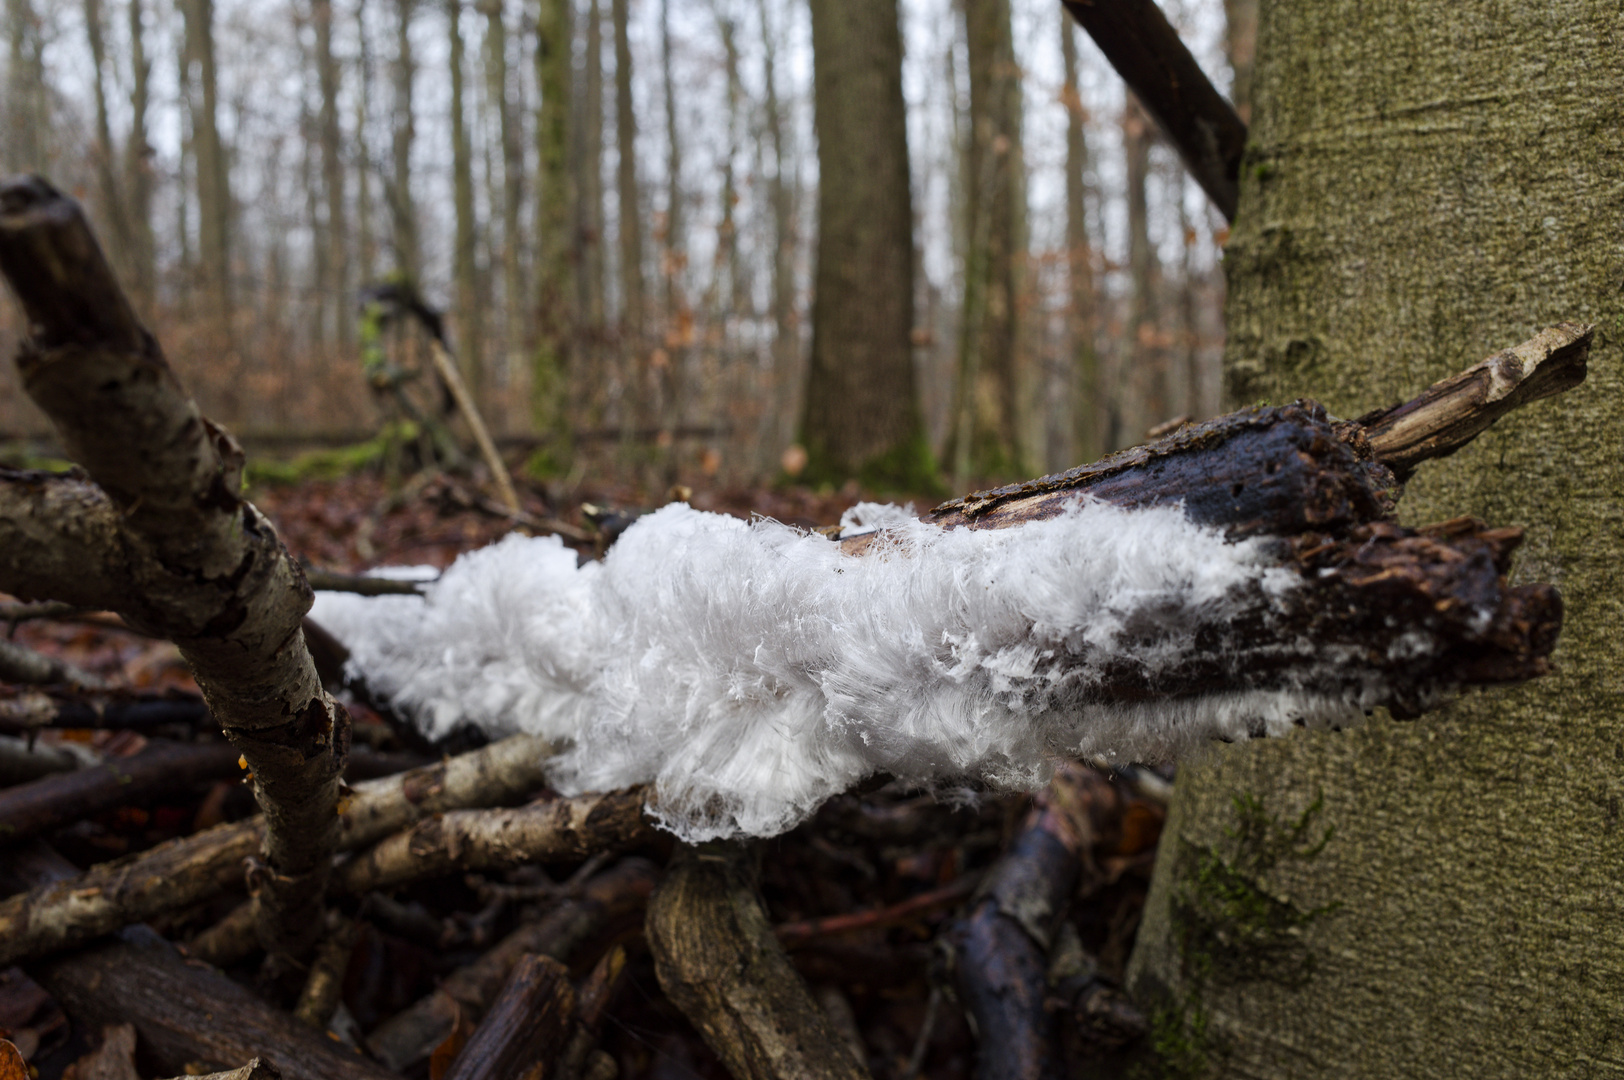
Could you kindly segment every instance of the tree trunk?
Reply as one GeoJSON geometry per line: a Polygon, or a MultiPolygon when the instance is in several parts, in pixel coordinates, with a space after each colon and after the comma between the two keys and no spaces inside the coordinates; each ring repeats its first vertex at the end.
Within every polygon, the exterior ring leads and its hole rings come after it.
{"type": "Polygon", "coordinates": [[[1014,54],[1009,0],[964,0],[970,92],[969,127],[966,150],[966,249],[959,367],[955,388],[954,422],[948,456],[953,465],[956,487],[964,488],[972,478],[998,479],[1025,474],[1023,380],[1019,310],[1025,248],[1025,183],[1021,144],[1021,81],[1014,54]]]}
{"type": "Polygon", "coordinates": [[[1118,447],[1143,442],[1148,429],[1169,418],[1165,352],[1157,342],[1158,318],[1159,261],[1150,239],[1147,183],[1150,171],[1149,149],[1156,136],[1151,121],[1132,93],[1128,93],[1122,120],[1125,166],[1130,289],[1129,306],[1119,379],[1120,423],[1114,437],[1118,447]]]}
{"type": "Polygon", "coordinates": [[[662,81],[667,147],[666,187],[667,191],[663,265],[665,281],[664,342],[663,363],[655,363],[656,424],[661,434],[657,444],[664,449],[664,477],[669,483],[676,481],[676,458],[671,446],[671,431],[680,424],[686,384],[684,377],[687,347],[692,336],[692,315],[682,286],[688,258],[685,226],[682,145],[673,69],[670,0],[661,0],[662,81]]]}
{"type": "Polygon", "coordinates": [[[392,137],[392,176],[386,194],[390,207],[396,272],[415,284],[421,271],[421,255],[415,206],[411,190],[411,158],[415,132],[413,89],[415,70],[410,38],[410,25],[416,0],[396,0],[397,16],[396,56],[393,66],[392,137]]]}
{"type": "Polygon", "coordinates": [[[315,59],[321,102],[318,124],[322,181],[326,218],[319,242],[324,242],[326,278],[319,284],[330,315],[321,332],[337,342],[341,352],[346,352],[350,340],[351,306],[348,297],[349,290],[348,239],[344,170],[338,101],[340,70],[332,48],[333,0],[312,0],[312,20],[315,32],[315,59]]]}
{"type": "Polygon", "coordinates": [[[585,10],[585,49],[578,116],[575,219],[578,329],[576,336],[580,367],[574,398],[582,414],[594,428],[601,422],[607,378],[602,366],[602,344],[604,333],[604,270],[602,248],[602,153],[603,117],[602,70],[602,14],[598,0],[591,0],[585,10]]]}
{"type": "Polygon", "coordinates": [[[8,55],[5,113],[7,122],[4,145],[7,169],[12,172],[48,170],[46,135],[49,131],[43,59],[43,37],[40,19],[31,0],[6,0],[8,55]]]}
{"type": "Polygon", "coordinates": [[[507,32],[500,0],[489,0],[481,7],[487,18],[486,45],[486,67],[488,94],[492,107],[496,110],[502,155],[502,277],[505,361],[507,377],[520,367],[526,336],[527,295],[523,280],[520,222],[522,210],[524,158],[521,121],[508,96],[507,32]]]}
{"type": "Polygon", "coordinates": [[[191,129],[196,171],[197,202],[199,218],[198,243],[201,270],[206,284],[212,316],[224,327],[229,327],[232,304],[230,248],[230,197],[227,162],[218,124],[218,85],[213,36],[213,0],[184,0],[188,82],[193,63],[197,68],[197,89],[192,99],[191,129]]]}
{"type": "Polygon", "coordinates": [[[131,104],[131,130],[125,146],[124,185],[131,240],[128,284],[140,316],[150,318],[156,287],[156,244],[152,224],[153,176],[151,161],[154,152],[148,140],[149,83],[151,66],[146,54],[142,0],[129,0],[128,13],[132,71],[131,104]]]}
{"type": "Polygon", "coordinates": [[[771,148],[773,171],[766,183],[773,221],[772,302],[774,333],[772,349],[771,400],[764,411],[760,443],[767,456],[762,464],[768,471],[776,464],[779,451],[786,443],[793,424],[793,399],[798,382],[799,338],[795,307],[795,280],[794,261],[796,242],[793,220],[796,192],[777,85],[777,41],[769,19],[767,0],[757,0],[763,38],[764,125],[771,148]]]}
{"type": "Polygon", "coordinates": [[[896,0],[813,0],[814,84],[820,174],[816,279],[814,284],[812,353],[807,378],[800,438],[808,453],[806,480],[838,483],[855,476],[871,487],[929,491],[937,482],[918,407],[911,345],[914,281],[911,196],[905,110],[901,81],[902,45],[896,0]]]}
{"type": "Polygon", "coordinates": [[[535,225],[538,338],[532,366],[532,415],[537,432],[552,435],[553,469],[562,466],[569,453],[568,377],[570,334],[569,304],[571,268],[570,219],[569,131],[573,12],[568,0],[540,0],[535,57],[536,79],[541,99],[537,116],[538,182],[539,187],[535,225]]]}
{"type": "MultiPolygon", "coordinates": [[[[644,329],[644,294],[642,237],[636,164],[636,116],[632,93],[632,61],[629,40],[629,0],[612,0],[611,6],[615,43],[615,84],[616,106],[618,233],[620,254],[621,320],[622,353],[641,354],[641,340],[644,329]]],[[[636,393],[642,394],[640,382],[636,393]]]]}
{"type": "Polygon", "coordinates": [[[1555,675],[1533,687],[1484,692],[1412,725],[1379,719],[1350,734],[1302,734],[1278,743],[1230,746],[1181,772],[1129,981],[1139,1000],[1160,1009],[1156,1043],[1185,1076],[1594,1076],[1613,1070],[1624,1029],[1624,918],[1617,881],[1624,854],[1624,724],[1617,693],[1620,467],[1615,436],[1624,412],[1616,238],[1624,227],[1624,166],[1610,134],[1624,125],[1624,64],[1615,5],[1574,0],[1512,9],[1475,0],[1373,6],[1342,0],[1277,0],[1262,16],[1250,143],[1235,236],[1228,248],[1228,390],[1233,400],[1313,394],[1343,416],[1405,397],[1468,357],[1554,317],[1598,322],[1589,386],[1508,420],[1447,461],[1425,467],[1400,506],[1411,523],[1468,511],[1528,530],[1514,578],[1560,581],[1566,610],[1555,675]]]}
{"type": "Polygon", "coordinates": [[[1086,115],[1078,89],[1078,65],[1074,19],[1065,10],[1060,11],[1064,81],[1063,102],[1067,111],[1066,196],[1066,231],[1069,305],[1068,332],[1072,369],[1073,463],[1094,461],[1105,452],[1100,433],[1101,404],[1095,336],[1096,310],[1092,243],[1088,233],[1086,175],[1089,169],[1089,152],[1085,130],[1086,115]]]}
{"type": "Polygon", "coordinates": [[[453,275],[455,283],[458,366],[476,403],[483,405],[481,311],[476,260],[477,246],[477,224],[474,218],[474,201],[471,141],[467,122],[464,88],[465,47],[460,23],[462,0],[447,0],[447,11],[450,53],[451,123],[455,228],[453,256],[453,275]]]}
{"type": "Polygon", "coordinates": [[[1225,22],[1225,51],[1231,67],[1233,81],[1229,97],[1243,123],[1251,124],[1252,98],[1251,89],[1256,52],[1259,14],[1259,0],[1224,0],[1225,22]]]}
{"type": "Polygon", "coordinates": [[[131,237],[114,162],[114,153],[105,87],[106,63],[102,6],[100,0],[85,0],[83,8],[92,63],[91,72],[96,118],[95,164],[99,190],[98,203],[101,219],[107,224],[103,234],[109,236],[110,259],[126,279],[130,276],[131,237]]]}

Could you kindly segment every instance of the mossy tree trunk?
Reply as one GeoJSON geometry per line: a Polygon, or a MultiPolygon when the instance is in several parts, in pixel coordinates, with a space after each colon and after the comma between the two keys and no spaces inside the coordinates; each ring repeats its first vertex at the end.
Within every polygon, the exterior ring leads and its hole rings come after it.
{"type": "Polygon", "coordinates": [[[1253,89],[1253,125],[1236,231],[1228,252],[1228,390],[1235,401],[1315,395],[1341,416],[1386,404],[1563,318],[1598,323],[1587,385],[1507,419],[1454,458],[1424,467],[1400,507],[1408,525],[1469,513],[1528,529],[1515,579],[1559,582],[1568,608],[1556,675],[1517,690],[1483,693],[1410,724],[1379,717],[1358,731],[1228,747],[1182,771],[1129,981],[1143,1003],[1160,1006],[1156,1040],[1172,1075],[1571,1077],[1617,1074],[1624,1049],[1624,731],[1619,656],[1624,463],[1618,452],[1624,324],[1624,155],[1624,28],[1615,5],[1576,0],[1508,7],[1479,0],[1281,0],[1263,5],[1253,89]]]}
{"type": "Polygon", "coordinates": [[[838,483],[852,477],[882,489],[927,490],[936,483],[919,413],[911,346],[914,271],[909,163],[901,79],[902,47],[897,0],[813,0],[814,84],[820,178],[816,275],[812,315],[812,344],[800,433],[808,455],[805,479],[838,483]]]}
{"type": "Polygon", "coordinates": [[[536,142],[539,162],[535,229],[536,237],[537,343],[532,365],[532,412],[536,431],[553,437],[547,448],[549,459],[535,462],[545,471],[566,468],[570,453],[569,408],[570,297],[572,284],[570,220],[572,200],[569,154],[570,89],[572,68],[573,9],[565,0],[541,0],[537,17],[535,71],[540,100],[537,116],[536,142]]]}

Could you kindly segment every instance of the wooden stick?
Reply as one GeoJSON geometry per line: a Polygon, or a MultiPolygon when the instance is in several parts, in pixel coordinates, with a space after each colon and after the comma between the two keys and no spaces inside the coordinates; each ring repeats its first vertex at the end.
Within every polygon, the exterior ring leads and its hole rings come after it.
{"type": "Polygon", "coordinates": [[[15,734],[34,733],[43,728],[118,729],[144,730],[175,725],[193,727],[213,721],[206,706],[197,695],[179,693],[149,694],[114,691],[85,695],[64,693],[57,690],[31,688],[0,698],[0,732],[15,734]]]}
{"type": "Polygon", "coordinates": [[[642,909],[654,887],[657,871],[653,864],[641,858],[629,858],[589,880],[579,896],[566,901],[539,920],[523,924],[477,960],[447,976],[433,992],[379,1025],[367,1038],[368,1051],[391,1068],[403,1073],[425,1058],[448,1035],[461,1018],[478,1019],[489,1006],[518,960],[529,953],[546,955],[569,964],[580,945],[612,923],[642,909]]]}
{"type": "Polygon", "coordinates": [[[715,843],[680,847],[650,904],[646,932],[660,984],[725,1064],[735,1080],[852,1080],[869,1076],[865,1067],[853,1058],[835,1028],[794,969],[768,923],[755,886],[752,849],[738,844],[715,843]]]}
{"type": "Polygon", "coordinates": [[[644,789],[639,787],[605,794],[591,794],[504,810],[451,812],[425,820],[378,843],[339,868],[335,874],[334,887],[356,894],[465,869],[512,866],[524,861],[561,861],[629,847],[652,837],[652,828],[643,816],[644,789]]]}
{"type": "Polygon", "coordinates": [[[1595,326],[1563,322],[1544,329],[1528,341],[1497,353],[1459,374],[1436,383],[1408,402],[1358,418],[1378,459],[1389,465],[1402,481],[1419,463],[1453,454],[1511,410],[1576,387],[1586,379],[1588,354],[1595,326]]]}
{"type": "Polygon", "coordinates": [[[550,957],[529,954],[519,961],[486,1017],[453,1062],[444,1080],[543,1080],[557,1075],[557,1067],[570,1033],[575,1009],[575,995],[565,967],[550,957]]]}
{"type": "Polygon", "coordinates": [[[300,1022],[319,1031],[326,1031],[340,1000],[342,988],[356,934],[355,921],[334,913],[329,916],[327,933],[316,950],[306,980],[293,1010],[294,1017],[300,1022]]]}
{"type": "Polygon", "coordinates": [[[456,404],[472,432],[481,455],[491,474],[503,503],[512,514],[521,513],[521,506],[505,465],[463,380],[452,357],[438,338],[431,336],[430,341],[431,354],[437,371],[451,393],[456,404]]]}
{"type": "Polygon", "coordinates": [[[1214,87],[1153,0],[1064,0],[1065,8],[1089,34],[1174,145],[1194,177],[1228,221],[1233,222],[1238,207],[1239,171],[1248,130],[1232,106],[1214,87]]]}
{"type": "Polygon", "coordinates": [[[64,684],[90,690],[104,689],[105,684],[103,680],[60,658],[47,656],[15,642],[0,638],[0,682],[38,685],[51,684],[64,684]]]}
{"type": "Polygon", "coordinates": [[[179,791],[206,780],[225,779],[240,775],[238,750],[226,742],[190,744],[155,740],[135,756],[107,761],[100,765],[42,778],[0,791],[0,846],[27,839],[67,823],[124,805],[137,805],[166,792],[179,791]]]}
{"type": "MultiPolygon", "coordinates": [[[[265,827],[261,817],[214,827],[125,858],[98,865],[68,881],[40,887],[0,902],[0,966],[81,944],[100,934],[205,900],[243,882],[243,860],[258,852],[265,827]]],[[[432,766],[358,785],[335,822],[335,847],[346,851],[372,844],[422,818],[461,807],[490,805],[521,800],[544,783],[542,764],[549,751],[546,741],[522,734],[432,766]]]]}
{"type": "Polygon", "coordinates": [[[129,305],[77,204],[35,176],[0,184],[0,269],[21,302],[29,328],[16,360],[25,390],[51,420],[70,456],[85,468],[95,485],[73,476],[54,481],[5,472],[0,511],[38,511],[45,515],[0,527],[0,588],[22,599],[50,599],[117,611],[135,626],[169,637],[179,646],[221,726],[249,762],[265,820],[265,857],[272,870],[264,894],[262,936],[273,949],[296,957],[313,945],[334,838],[335,811],[348,739],[348,714],[322,689],[298,628],[312,595],[268,521],[240,497],[243,453],[227,433],[203,418],[129,305]]]}

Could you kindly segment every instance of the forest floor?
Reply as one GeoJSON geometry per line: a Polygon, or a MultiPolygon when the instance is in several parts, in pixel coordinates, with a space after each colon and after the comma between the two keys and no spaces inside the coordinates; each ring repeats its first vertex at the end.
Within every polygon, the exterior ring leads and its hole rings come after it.
{"type": "MultiPolygon", "coordinates": [[[[835,799],[804,826],[760,845],[762,896],[795,965],[846,1039],[880,1080],[969,1078],[975,1072],[976,1040],[955,993],[948,933],[964,915],[982,875],[1008,850],[1033,804],[1028,795],[983,794],[952,803],[891,786],[835,799]]],[[[410,885],[360,907],[333,1037],[360,1047],[384,1023],[519,927],[541,920],[566,895],[579,865],[551,865],[483,875],[461,873],[410,885]]],[[[381,476],[366,474],[255,488],[249,496],[274,522],[294,556],[324,570],[353,572],[388,563],[440,566],[511,531],[510,522],[481,508],[465,482],[441,479],[411,486],[408,498],[393,497],[381,476]]],[[[662,992],[642,936],[641,913],[635,905],[598,925],[561,958],[580,979],[617,943],[630,958],[600,1028],[599,1043],[627,1080],[726,1076],[716,1056],[662,992]]],[[[1125,791],[1100,822],[1066,918],[1065,942],[1080,945],[1106,981],[1120,980],[1138,923],[1164,812],[1158,801],[1125,791]]],[[[254,812],[242,779],[215,777],[56,827],[44,836],[49,845],[81,868],[254,812]]],[[[175,646],[125,630],[112,615],[34,620],[10,625],[11,640],[73,663],[116,688],[145,693],[196,693],[175,646]]],[[[21,968],[0,972],[0,1032],[16,1043],[42,1080],[100,1074],[83,1058],[96,1052],[102,1033],[75,1023],[21,968]]],[[[830,525],[860,496],[854,489],[822,494],[797,487],[686,491],[695,507],[744,516],[760,514],[803,527],[830,525]]],[[[41,746],[71,746],[82,762],[135,756],[154,738],[216,741],[218,731],[176,725],[143,731],[54,728],[30,735],[41,746]]],[[[631,490],[548,491],[540,485],[520,484],[526,512],[592,530],[583,508],[635,506],[631,490]]],[[[352,709],[381,772],[423,761],[383,721],[358,704],[352,709]]],[[[183,943],[227,915],[243,898],[239,891],[156,925],[169,938],[183,943]]],[[[475,1025],[466,1016],[440,1044],[399,1067],[405,1075],[439,1078],[475,1025]]],[[[257,953],[232,958],[227,974],[262,993],[257,953]]],[[[631,854],[664,863],[671,844],[657,843],[631,854]]],[[[127,1076],[154,1076],[138,1051],[127,1076]]],[[[1089,1053],[1067,1045],[1073,1072],[1089,1053]]],[[[602,540],[577,544],[588,554],[601,553],[602,540]]],[[[0,685],[0,702],[26,689],[0,685]]],[[[611,872],[596,862],[585,873],[611,872]]]]}

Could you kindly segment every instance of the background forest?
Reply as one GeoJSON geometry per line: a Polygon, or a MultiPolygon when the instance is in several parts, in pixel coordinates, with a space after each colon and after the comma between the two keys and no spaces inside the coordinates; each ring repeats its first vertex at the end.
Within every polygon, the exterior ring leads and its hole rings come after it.
{"type": "MultiPolygon", "coordinates": [[[[149,322],[203,408],[260,453],[368,439],[384,417],[362,377],[359,289],[403,277],[446,313],[465,379],[506,449],[557,475],[741,485],[784,476],[837,485],[855,474],[881,489],[929,490],[934,479],[919,461],[867,463],[819,447],[850,439],[805,400],[818,320],[888,286],[864,271],[817,281],[821,206],[852,207],[862,226],[911,243],[912,304],[892,304],[908,337],[863,350],[830,333],[828,364],[876,381],[886,399],[913,399],[942,488],[1066,467],[1139,440],[1155,424],[1217,411],[1223,222],[1086,36],[1048,0],[903,0],[861,6],[901,25],[901,49],[876,48],[874,34],[835,32],[850,15],[832,0],[291,0],[270,4],[230,0],[5,0],[3,169],[41,171],[82,200],[149,322]],[[868,76],[902,86],[909,197],[877,198],[861,170],[820,168],[818,133],[863,147],[883,138],[862,127],[885,109],[864,106],[868,76]],[[821,67],[852,103],[819,119],[815,73],[821,67]],[[978,412],[998,413],[983,439],[978,412]]],[[[1201,63],[1248,114],[1242,87],[1251,52],[1248,3],[1182,0],[1165,9],[1201,63]]],[[[0,373],[0,438],[36,438],[49,430],[6,371],[0,373]]],[[[846,422],[883,427],[840,399],[846,422]]]]}

